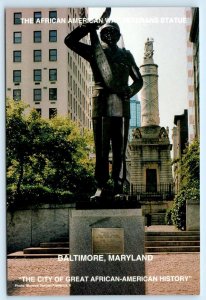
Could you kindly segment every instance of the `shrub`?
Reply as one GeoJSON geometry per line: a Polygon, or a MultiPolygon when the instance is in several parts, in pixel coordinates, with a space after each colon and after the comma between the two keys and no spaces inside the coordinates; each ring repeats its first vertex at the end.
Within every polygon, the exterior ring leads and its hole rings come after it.
{"type": "Polygon", "coordinates": [[[180,166],[180,173],[181,179],[180,186],[180,190],[175,198],[173,207],[171,211],[171,216],[173,224],[177,226],[178,229],[185,230],[186,228],[186,204],[188,200],[199,201],[199,140],[194,140],[187,148],[182,158],[180,166]]]}

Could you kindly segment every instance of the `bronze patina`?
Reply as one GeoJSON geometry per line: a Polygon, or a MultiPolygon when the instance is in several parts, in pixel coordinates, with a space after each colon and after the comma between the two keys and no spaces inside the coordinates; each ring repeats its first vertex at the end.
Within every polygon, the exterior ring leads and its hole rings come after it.
{"type": "MultiPolygon", "coordinates": [[[[92,114],[96,159],[95,176],[97,183],[97,190],[93,198],[103,197],[109,177],[109,161],[110,143],[112,151],[112,177],[114,185],[114,195],[122,194],[123,190],[123,186],[126,176],[125,156],[128,137],[130,113],[130,98],[139,92],[143,85],[143,81],[139,70],[131,53],[124,48],[119,48],[117,45],[121,35],[118,24],[113,22],[105,22],[105,24],[94,22],[87,22],[79,26],[67,35],[65,39],[65,45],[89,62],[93,73],[94,82],[93,95],[93,110],[92,114]],[[90,46],[79,41],[90,33],[90,46]],[[130,86],[127,84],[130,76],[133,82],[130,86]],[[100,28],[100,33],[101,43],[96,30],[100,28]]],[[[100,19],[108,21],[112,9],[107,7],[100,19]]]]}
{"type": "Polygon", "coordinates": [[[92,228],[92,250],[93,254],[124,254],[124,229],[122,228],[92,228]]]}

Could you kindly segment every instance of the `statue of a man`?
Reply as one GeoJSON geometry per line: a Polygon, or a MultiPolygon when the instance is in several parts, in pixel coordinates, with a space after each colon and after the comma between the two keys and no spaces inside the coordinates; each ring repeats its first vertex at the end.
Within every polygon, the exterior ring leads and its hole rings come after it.
{"type": "MultiPolygon", "coordinates": [[[[121,35],[118,24],[112,22],[103,24],[100,32],[100,36],[104,46],[101,45],[97,34],[97,30],[101,25],[95,22],[91,22],[79,26],[66,36],[65,43],[69,48],[85,59],[90,63],[94,78],[93,99],[93,110],[92,114],[96,159],[95,176],[97,183],[97,190],[93,198],[102,197],[109,177],[109,162],[110,142],[112,151],[112,177],[114,184],[114,195],[123,193],[123,183],[126,176],[125,155],[128,137],[130,113],[130,98],[138,92],[142,88],[143,82],[141,75],[132,55],[129,51],[120,48],[116,45],[121,35]],[[90,34],[90,46],[79,41],[88,34],[90,34]],[[128,80],[130,76],[134,82],[128,87],[128,80]]],[[[109,17],[111,9],[107,8],[100,19],[109,17]]]]}
{"type": "Polygon", "coordinates": [[[154,51],[153,48],[153,40],[150,40],[148,37],[147,40],[145,44],[144,52],[144,56],[145,60],[147,58],[152,58],[153,56],[154,51]]]}

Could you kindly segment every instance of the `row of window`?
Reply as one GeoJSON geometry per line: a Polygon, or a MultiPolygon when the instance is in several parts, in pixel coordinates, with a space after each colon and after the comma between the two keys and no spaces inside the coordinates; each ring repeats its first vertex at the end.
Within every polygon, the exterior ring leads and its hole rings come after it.
{"type": "MultiPolygon", "coordinates": [[[[40,69],[34,69],[33,72],[33,80],[38,82],[42,81],[42,70],[40,69]]],[[[21,70],[14,70],[13,73],[13,81],[14,83],[18,83],[21,82],[21,70]]],[[[49,81],[57,81],[57,69],[49,69],[49,81]]]]}
{"type": "MultiPolygon", "coordinates": [[[[33,89],[33,101],[41,101],[42,99],[42,89],[33,89]]],[[[49,100],[57,100],[57,88],[49,88],[49,100]]],[[[14,89],[13,92],[13,99],[16,100],[21,100],[21,89],[14,89]]]]}
{"type": "MultiPolygon", "coordinates": [[[[80,120],[78,119],[82,120],[83,124],[85,124],[86,123],[88,127],[89,125],[90,129],[91,127],[90,123],[88,119],[85,115],[86,114],[82,114],[82,118],[79,118],[75,116],[75,113],[73,117],[73,113],[71,111],[70,114],[71,120],[72,118],[75,122],[75,120],[80,120]]],[[[51,119],[57,116],[57,108],[49,108],[49,119],[51,119]]],[[[36,110],[41,117],[42,114],[42,109],[40,108],[36,108],[36,110]]]]}
{"type": "MultiPolygon", "coordinates": [[[[42,50],[33,50],[33,62],[41,62],[42,60],[42,50]]],[[[22,60],[22,51],[20,50],[15,50],[17,51],[13,51],[13,62],[21,62],[22,60]]],[[[57,49],[49,49],[49,61],[57,61],[57,49]]]]}
{"type": "MultiPolygon", "coordinates": [[[[49,108],[49,119],[54,118],[56,115],[57,117],[57,108],[49,108]]],[[[36,110],[41,117],[42,114],[42,109],[40,108],[36,108],[36,110]]]]}
{"type": "MultiPolygon", "coordinates": [[[[13,16],[13,20],[15,25],[19,25],[22,24],[22,13],[20,12],[15,12],[13,16]]],[[[37,11],[33,13],[33,15],[34,23],[40,23],[41,21],[42,15],[41,11],[37,11]]],[[[49,11],[49,19],[51,19],[54,23],[57,19],[57,11],[49,11]]]]}
{"type": "MultiPolygon", "coordinates": [[[[20,31],[16,32],[13,32],[13,43],[18,44],[22,43],[22,32],[20,31]]],[[[41,43],[42,41],[42,32],[40,31],[34,31],[33,34],[33,42],[36,43],[41,43]]],[[[57,30],[49,30],[49,42],[57,42],[57,30]]]]}

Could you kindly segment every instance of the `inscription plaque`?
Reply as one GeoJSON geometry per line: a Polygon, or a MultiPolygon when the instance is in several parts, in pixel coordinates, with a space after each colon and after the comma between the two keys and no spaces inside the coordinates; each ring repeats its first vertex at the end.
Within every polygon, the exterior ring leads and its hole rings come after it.
{"type": "Polygon", "coordinates": [[[93,254],[123,254],[124,252],[124,229],[122,228],[92,228],[92,248],[93,254]]]}

